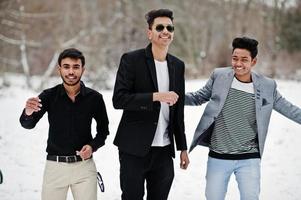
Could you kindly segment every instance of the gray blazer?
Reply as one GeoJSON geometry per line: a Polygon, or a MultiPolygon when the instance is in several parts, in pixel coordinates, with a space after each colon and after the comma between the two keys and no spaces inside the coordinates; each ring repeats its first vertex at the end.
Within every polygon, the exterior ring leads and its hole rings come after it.
{"type": "MultiPolygon", "coordinates": [[[[209,144],[214,122],[221,111],[223,107],[234,77],[234,71],[230,66],[225,68],[219,68],[215,69],[204,87],[195,92],[186,93],[185,98],[185,105],[191,105],[196,106],[208,102],[201,118],[195,131],[194,137],[189,150],[192,151],[196,145],[208,146],[209,144]]],[[[301,124],[301,109],[298,107],[292,104],[284,98],[281,95],[277,90],[277,86],[275,81],[262,75],[252,72],[252,79],[254,86],[257,126],[259,147],[261,158],[263,153],[263,152],[272,110],[274,109],[281,114],[294,121],[301,124]]]]}

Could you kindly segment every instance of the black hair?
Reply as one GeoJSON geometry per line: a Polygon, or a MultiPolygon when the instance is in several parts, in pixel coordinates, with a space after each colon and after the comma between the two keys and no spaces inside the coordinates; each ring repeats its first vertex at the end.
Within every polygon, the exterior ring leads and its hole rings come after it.
{"type": "Polygon", "coordinates": [[[85,58],[81,51],[78,50],[74,48],[70,48],[66,49],[62,52],[60,54],[58,58],[58,63],[60,67],[61,65],[61,61],[65,58],[80,59],[83,67],[84,65],[85,67],[85,58]]]}
{"type": "Polygon", "coordinates": [[[167,17],[171,19],[172,22],[173,20],[173,12],[171,10],[167,9],[160,9],[156,10],[152,10],[148,12],[145,16],[145,18],[148,24],[150,30],[152,26],[155,19],[155,18],[162,17],[167,17]]]}
{"type": "Polygon", "coordinates": [[[257,56],[258,50],[257,45],[258,47],[258,41],[254,39],[246,37],[238,37],[233,40],[232,45],[233,48],[232,53],[236,48],[245,49],[249,51],[251,55],[252,59],[253,59],[257,56]]]}

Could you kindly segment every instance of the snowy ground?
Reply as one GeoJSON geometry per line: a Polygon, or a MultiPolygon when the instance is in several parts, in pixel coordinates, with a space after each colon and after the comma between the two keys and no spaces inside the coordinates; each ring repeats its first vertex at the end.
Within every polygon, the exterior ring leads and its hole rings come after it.
{"type": "MultiPolygon", "coordinates": [[[[19,86],[12,86],[8,89],[0,89],[0,109],[1,113],[0,122],[0,168],[4,174],[4,182],[0,187],[0,200],[36,200],[40,199],[41,184],[46,154],[45,152],[48,126],[46,115],[33,130],[26,130],[21,127],[18,120],[21,112],[28,97],[37,95],[37,93],[24,89],[19,86]]],[[[265,152],[262,163],[262,176],[261,199],[266,200],[301,200],[301,154],[298,147],[301,143],[301,126],[274,112],[272,116],[265,152]]],[[[110,121],[110,134],[104,147],[98,150],[94,155],[97,167],[103,177],[106,189],[105,193],[99,193],[99,199],[112,200],[120,199],[119,178],[119,167],[117,149],[112,143],[121,114],[121,112],[113,109],[111,102],[112,91],[100,91],[104,96],[110,121]]],[[[191,200],[204,199],[205,178],[204,180],[208,150],[203,147],[197,147],[190,155],[190,159],[191,163],[187,171],[179,169],[179,156],[175,160],[175,177],[169,197],[170,200],[191,200]]],[[[288,81],[278,81],[278,88],[285,97],[297,105],[301,106],[301,96],[298,91],[300,91],[301,83],[288,81]]],[[[186,132],[189,145],[194,134],[193,133],[204,107],[185,107],[185,116],[186,132]]],[[[233,176],[228,189],[227,200],[235,200],[239,198],[237,186],[233,176]]],[[[186,87],[186,91],[194,91],[203,85],[204,81],[188,81],[186,87]]],[[[68,199],[73,199],[69,193],[68,199]]]]}

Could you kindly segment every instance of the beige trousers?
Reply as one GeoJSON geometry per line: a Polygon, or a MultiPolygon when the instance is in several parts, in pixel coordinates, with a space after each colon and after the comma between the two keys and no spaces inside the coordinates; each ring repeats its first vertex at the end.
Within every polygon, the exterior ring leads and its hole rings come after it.
{"type": "Polygon", "coordinates": [[[44,172],[43,184],[42,189],[42,200],[66,200],[69,187],[70,187],[74,200],[97,200],[97,173],[95,164],[92,158],[87,160],[73,163],[67,163],[51,161],[47,160],[44,172]]]}

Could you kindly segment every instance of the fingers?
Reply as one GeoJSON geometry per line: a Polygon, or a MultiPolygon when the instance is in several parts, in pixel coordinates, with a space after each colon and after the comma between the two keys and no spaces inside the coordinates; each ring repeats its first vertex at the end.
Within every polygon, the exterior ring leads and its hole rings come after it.
{"type": "Polygon", "coordinates": [[[33,97],[31,98],[30,98],[26,101],[25,110],[26,115],[30,115],[34,112],[37,112],[41,110],[42,104],[40,102],[42,101],[37,97],[33,97]]]}
{"type": "Polygon", "coordinates": [[[175,105],[178,100],[179,96],[177,95],[178,94],[172,91],[168,92],[161,92],[156,94],[156,99],[161,102],[167,103],[170,106],[175,105]]]}
{"type": "Polygon", "coordinates": [[[183,169],[187,169],[188,165],[188,163],[184,161],[180,164],[180,168],[183,169]]]}
{"type": "Polygon", "coordinates": [[[187,169],[190,162],[189,159],[187,152],[188,151],[182,151],[180,157],[180,168],[183,169],[187,169]]]}
{"type": "Polygon", "coordinates": [[[168,106],[171,106],[175,104],[178,100],[179,97],[175,92],[171,91],[172,92],[168,92],[167,95],[167,102],[166,103],[170,105],[168,106]]]}
{"type": "Polygon", "coordinates": [[[189,159],[187,158],[188,159],[181,160],[180,164],[180,168],[183,169],[187,169],[189,164],[189,159]]]}
{"type": "Polygon", "coordinates": [[[84,160],[89,159],[91,157],[92,153],[92,147],[90,145],[86,145],[82,147],[81,151],[77,151],[76,154],[76,155],[80,155],[80,157],[84,160]]]}
{"type": "Polygon", "coordinates": [[[81,150],[82,151],[76,151],[76,155],[79,155],[83,161],[84,160],[85,160],[87,155],[86,154],[86,153],[81,150]]]}

